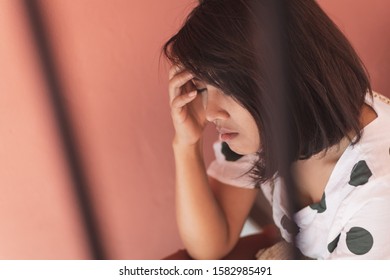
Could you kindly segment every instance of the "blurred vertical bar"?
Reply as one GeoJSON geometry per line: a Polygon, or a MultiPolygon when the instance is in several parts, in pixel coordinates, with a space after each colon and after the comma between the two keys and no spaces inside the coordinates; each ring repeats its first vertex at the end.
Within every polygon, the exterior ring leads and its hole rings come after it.
{"type": "MultiPolygon", "coordinates": [[[[291,111],[289,102],[291,102],[292,94],[292,90],[289,83],[291,76],[289,64],[288,53],[289,43],[287,37],[288,29],[289,5],[295,5],[289,0],[273,0],[272,5],[273,13],[271,13],[273,17],[273,23],[275,27],[273,36],[275,44],[276,54],[275,60],[276,66],[276,75],[271,79],[276,85],[275,97],[276,103],[275,118],[277,121],[277,130],[275,142],[278,146],[279,175],[283,178],[288,198],[288,209],[291,221],[296,225],[294,218],[294,214],[299,210],[297,205],[296,186],[292,175],[291,168],[294,158],[295,151],[294,150],[295,146],[291,139],[291,135],[294,135],[293,129],[291,125],[291,120],[292,116],[287,112],[291,111]]],[[[293,253],[294,259],[302,259],[302,254],[296,246],[296,235],[293,238],[293,253]]]]}
{"type": "MultiPolygon", "coordinates": [[[[288,209],[292,223],[298,228],[295,221],[294,216],[298,211],[296,191],[296,186],[292,175],[291,168],[295,152],[293,150],[295,147],[291,139],[291,135],[294,135],[291,125],[290,119],[292,116],[287,113],[291,110],[288,104],[292,97],[291,96],[292,90],[289,83],[290,75],[287,55],[288,53],[288,43],[285,36],[288,22],[287,21],[288,5],[285,0],[275,0],[276,9],[275,18],[278,22],[277,24],[279,33],[277,40],[279,43],[280,49],[278,49],[280,54],[280,77],[274,80],[280,79],[281,83],[280,88],[277,92],[277,99],[280,105],[278,113],[280,117],[279,123],[278,138],[275,142],[279,144],[280,150],[278,156],[281,163],[280,166],[280,174],[284,180],[286,190],[289,204],[288,209]]],[[[296,236],[299,232],[295,232],[293,238],[293,253],[294,259],[301,259],[302,255],[296,245],[296,236]]]]}
{"type": "Polygon", "coordinates": [[[46,29],[38,1],[32,0],[24,0],[24,4],[32,33],[35,40],[37,54],[40,60],[43,74],[46,78],[47,87],[50,101],[53,107],[54,113],[57,123],[59,132],[69,169],[82,220],[84,225],[91,252],[92,259],[105,259],[105,255],[101,240],[97,222],[97,218],[93,210],[92,203],[90,198],[88,184],[83,169],[75,140],[75,136],[73,131],[68,113],[63,101],[63,93],[57,71],[54,61],[54,57],[50,47],[47,29],[46,29]]]}
{"type": "MultiPolygon", "coordinates": [[[[253,28],[255,44],[257,47],[257,60],[259,64],[259,69],[264,69],[266,73],[269,84],[269,92],[266,93],[271,95],[269,103],[272,112],[270,117],[273,127],[273,150],[278,162],[278,174],[283,180],[288,197],[288,203],[287,207],[290,218],[294,223],[293,218],[298,209],[296,195],[296,186],[291,173],[291,166],[294,156],[294,146],[290,139],[293,134],[293,129],[291,126],[291,117],[289,108],[291,99],[291,90],[289,81],[290,75],[287,55],[289,42],[285,35],[287,31],[289,9],[288,5],[293,5],[290,0],[265,0],[263,1],[255,1],[253,5],[255,28],[253,28]],[[263,47],[268,48],[268,57],[260,57],[263,47]],[[259,30],[263,29],[262,34],[259,30]],[[263,41],[265,37],[267,42],[263,41]]],[[[292,256],[296,259],[301,259],[301,254],[297,247],[293,246],[292,256]]],[[[295,246],[295,237],[293,241],[295,246]]]]}

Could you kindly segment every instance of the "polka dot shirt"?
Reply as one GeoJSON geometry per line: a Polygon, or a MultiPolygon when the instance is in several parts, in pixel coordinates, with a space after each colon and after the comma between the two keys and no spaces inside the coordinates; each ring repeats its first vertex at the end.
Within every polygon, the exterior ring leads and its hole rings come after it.
{"type": "MultiPolygon", "coordinates": [[[[390,259],[390,112],[390,100],[380,94],[374,93],[374,99],[366,98],[366,103],[376,111],[378,117],[364,128],[361,140],[354,146],[350,145],[338,161],[328,181],[320,202],[310,205],[291,215],[287,211],[287,194],[282,179],[276,176],[272,182],[260,186],[272,207],[274,223],[280,228],[283,238],[290,243],[295,238],[296,245],[306,257],[317,259],[390,259]]],[[[216,157],[207,170],[209,175],[224,183],[243,188],[255,188],[249,175],[245,174],[252,166],[256,159],[255,155],[240,156],[231,151],[226,143],[217,142],[213,145],[216,157]]]]}

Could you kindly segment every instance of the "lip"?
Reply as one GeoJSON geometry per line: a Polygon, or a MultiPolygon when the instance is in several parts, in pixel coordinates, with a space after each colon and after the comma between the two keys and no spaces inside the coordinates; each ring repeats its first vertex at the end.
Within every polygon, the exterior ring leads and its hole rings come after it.
{"type": "Polygon", "coordinates": [[[221,127],[217,127],[217,131],[219,132],[220,140],[225,142],[234,139],[238,134],[238,133],[232,130],[225,128],[221,127]]]}
{"type": "Polygon", "coordinates": [[[238,134],[239,133],[223,133],[225,134],[220,134],[220,140],[226,142],[227,142],[235,138],[238,134]]]}
{"type": "Polygon", "coordinates": [[[238,133],[234,131],[233,130],[222,127],[216,127],[217,131],[221,134],[227,134],[238,133]]]}

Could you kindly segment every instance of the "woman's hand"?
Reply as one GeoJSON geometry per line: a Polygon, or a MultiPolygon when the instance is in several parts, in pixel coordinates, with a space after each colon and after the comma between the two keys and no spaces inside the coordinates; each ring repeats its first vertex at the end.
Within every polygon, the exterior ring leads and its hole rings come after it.
{"type": "Polygon", "coordinates": [[[187,71],[182,69],[176,65],[171,67],[169,74],[169,91],[171,111],[172,118],[176,134],[173,142],[178,145],[182,145],[186,146],[198,143],[202,136],[202,134],[207,122],[205,116],[205,112],[203,107],[201,94],[197,92],[196,88],[192,82],[194,75],[187,71]]]}

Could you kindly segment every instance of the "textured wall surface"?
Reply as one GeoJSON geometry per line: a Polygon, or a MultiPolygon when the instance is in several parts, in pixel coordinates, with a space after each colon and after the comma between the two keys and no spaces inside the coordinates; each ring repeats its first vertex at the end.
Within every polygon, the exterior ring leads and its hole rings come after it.
{"type": "MultiPolygon", "coordinates": [[[[159,259],[182,246],[176,228],[174,210],[174,168],[171,146],[173,130],[170,120],[167,93],[167,68],[159,59],[161,45],[178,28],[194,1],[172,0],[147,0],[143,1],[123,0],[82,0],[78,1],[47,0],[40,1],[65,95],[86,172],[104,246],[110,259],[159,259]]],[[[0,178],[0,259],[79,259],[90,258],[83,223],[79,214],[52,109],[48,100],[45,82],[21,2],[13,0],[0,0],[0,7],[0,178]]],[[[374,89],[390,97],[390,85],[388,77],[390,62],[388,50],[390,46],[388,9],[390,4],[387,0],[342,0],[318,1],[346,34],[361,55],[372,77],[374,89]]],[[[207,143],[211,143],[215,131],[208,129],[207,143]]],[[[210,145],[207,146],[207,160],[211,158],[210,145]]]]}

